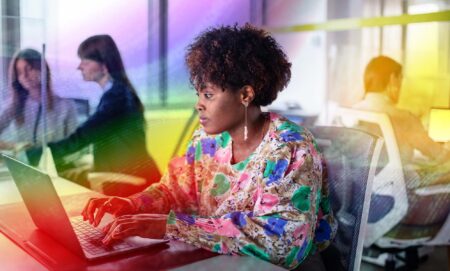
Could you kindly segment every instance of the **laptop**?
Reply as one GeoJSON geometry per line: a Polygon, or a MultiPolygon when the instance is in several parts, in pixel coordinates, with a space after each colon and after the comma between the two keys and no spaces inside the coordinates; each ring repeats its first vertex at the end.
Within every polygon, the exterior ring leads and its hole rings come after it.
{"type": "MultiPolygon", "coordinates": [[[[38,228],[61,244],[66,248],[76,254],[88,260],[94,260],[111,256],[159,244],[168,242],[168,240],[160,239],[151,239],[136,237],[129,237],[110,246],[103,245],[101,241],[105,235],[100,228],[95,228],[79,216],[69,218],[56,191],[49,175],[37,169],[27,165],[9,156],[3,154],[4,160],[29,212],[34,223],[38,228]]],[[[102,221],[103,225],[113,220],[112,216],[108,216],[109,221],[102,221]]]]}
{"type": "Polygon", "coordinates": [[[450,108],[431,108],[429,117],[429,121],[428,134],[434,141],[439,142],[450,142],[450,108]]]}

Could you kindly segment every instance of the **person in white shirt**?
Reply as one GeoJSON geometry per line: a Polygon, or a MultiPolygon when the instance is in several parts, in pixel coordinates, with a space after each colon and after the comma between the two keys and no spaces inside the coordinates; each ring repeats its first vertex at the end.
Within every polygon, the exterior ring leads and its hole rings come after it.
{"type": "Polygon", "coordinates": [[[402,77],[402,65],[387,56],[379,56],[372,59],[366,67],[364,76],[365,98],[352,107],[357,109],[384,113],[388,115],[391,121],[398,145],[405,175],[408,192],[409,209],[407,216],[402,220],[403,224],[426,225],[442,222],[446,217],[450,209],[450,194],[446,193],[430,196],[420,197],[413,192],[417,188],[450,183],[450,151],[444,148],[444,146],[432,140],[423,126],[419,118],[408,111],[396,107],[400,96],[402,77]],[[417,163],[414,159],[414,150],[418,150],[430,160],[425,165],[417,163]]]}
{"type": "MultiPolygon", "coordinates": [[[[16,53],[10,62],[8,84],[10,99],[1,106],[3,110],[0,116],[0,132],[1,136],[0,149],[7,149],[11,150],[16,149],[20,146],[41,146],[43,130],[43,110],[41,102],[41,54],[37,51],[33,49],[24,49],[16,53]]],[[[47,96],[46,107],[46,123],[47,127],[46,136],[46,141],[58,140],[64,138],[75,130],[77,126],[77,119],[75,106],[72,101],[57,96],[53,93],[50,69],[46,62],[46,92],[47,96]]]]}

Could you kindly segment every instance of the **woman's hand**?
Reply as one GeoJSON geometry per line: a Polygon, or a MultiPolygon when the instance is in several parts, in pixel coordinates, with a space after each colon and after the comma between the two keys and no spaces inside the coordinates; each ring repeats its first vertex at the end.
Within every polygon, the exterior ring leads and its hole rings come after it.
{"type": "Polygon", "coordinates": [[[33,146],[31,142],[17,142],[19,143],[15,143],[13,149],[15,153],[17,153],[25,150],[33,146]]]}
{"type": "Polygon", "coordinates": [[[4,141],[0,141],[0,149],[5,150],[9,150],[14,152],[15,153],[25,150],[31,147],[33,145],[29,142],[14,142],[4,141]]]}
{"type": "Polygon", "coordinates": [[[105,245],[109,245],[115,242],[115,241],[123,239],[130,236],[138,236],[146,238],[158,239],[162,239],[165,235],[166,231],[167,215],[159,214],[137,214],[135,215],[124,215],[117,218],[115,220],[104,227],[103,230],[106,234],[106,235],[102,241],[105,245]]]}
{"type": "Polygon", "coordinates": [[[86,220],[88,219],[90,224],[96,226],[99,224],[105,213],[112,213],[115,217],[127,214],[133,214],[137,212],[137,209],[131,199],[120,197],[106,197],[104,198],[93,198],[89,200],[82,212],[83,219],[86,220]]]}
{"type": "Polygon", "coordinates": [[[17,144],[13,142],[5,141],[0,141],[0,149],[5,150],[9,150],[14,151],[17,144]]]}

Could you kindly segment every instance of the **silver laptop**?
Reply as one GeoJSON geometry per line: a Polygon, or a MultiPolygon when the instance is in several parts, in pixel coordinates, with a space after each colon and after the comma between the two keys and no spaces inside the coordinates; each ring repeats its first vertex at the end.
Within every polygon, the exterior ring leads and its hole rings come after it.
{"type": "Polygon", "coordinates": [[[92,226],[80,216],[73,217],[69,218],[58,195],[57,194],[49,175],[37,169],[27,165],[13,158],[3,154],[3,157],[9,170],[35,225],[41,230],[71,251],[89,260],[97,259],[119,254],[126,252],[167,242],[169,240],[138,238],[140,237],[131,237],[118,242],[111,246],[104,246],[101,241],[105,235],[101,230],[92,226]]]}

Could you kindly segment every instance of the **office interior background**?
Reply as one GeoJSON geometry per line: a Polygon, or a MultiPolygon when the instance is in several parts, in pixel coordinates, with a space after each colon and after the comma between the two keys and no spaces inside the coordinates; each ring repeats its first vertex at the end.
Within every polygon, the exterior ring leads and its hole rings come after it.
{"type": "Polygon", "coordinates": [[[116,42],[124,60],[127,72],[146,108],[148,149],[163,172],[171,156],[180,152],[181,142],[189,137],[189,126],[195,126],[195,120],[190,124],[196,98],[195,91],[190,84],[184,60],[186,48],[198,34],[210,27],[250,23],[268,30],[282,46],[292,63],[292,77],[289,85],[267,109],[281,112],[300,122],[310,125],[330,124],[333,109],[339,106],[349,106],[361,100],[364,94],[363,79],[364,69],[370,59],[379,55],[389,56],[403,65],[403,84],[398,106],[409,111],[420,118],[424,127],[428,128],[430,108],[450,108],[450,0],[222,0],[218,1],[200,0],[193,1],[173,0],[85,0],[69,1],[47,0],[2,0],[0,8],[1,19],[0,24],[0,111],[4,108],[10,96],[7,79],[9,61],[15,52],[24,48],[33,48],[41,51],[44,43],[46,48],[46,58],[51,70],[54,89],[59,96],[86,100],[93,113],[103,92],[97,84],[83,81],[78,68],[77,46],[90,35],[110,34],[116,42]]]}
{"type": "Polygon", "coordinates": [[[268,109],[292,112],[317,124],[327,124],[333,105],[349,106],[363,98],[363,75],[364,67],[372,57],[382,54],[392,58],[404,65],[403,84],[399,106],[420,117],[426,128],[430,107],[450,108],[450,25],[447,12],[450,6],[450,1],[438,0],[253,0],[192,1],[172,0],[135,0],[131,2],[118,0],[74,1],[40,0],[2,0],[0,28],[1,75],[0,94],[3,102],[8,99],[7,72],[10,57],[20,48],[34,48],[41,51],[42,44],[46,44],[46,57],[51,69],[55,92],[61,96],[88,100],[90,108],[96,108],[101,91],[97,84],[84,82],[77,68],[79,61],[76,51],[80,42],[89,36],[103,33],[110,34],[117,43],[124,59],[128,74],[146,108],[146,116],[149,121],[149,150],[157,159],[158,165],[163,168],[172,154],[182,125],[189,117],[196,99],[195,92],[190,84],[184,60],[186,47],[200,33],[209,27],[249,23],[268,29],[283,47],[292,63],[292,78],[289,85],[268,109]]]}

